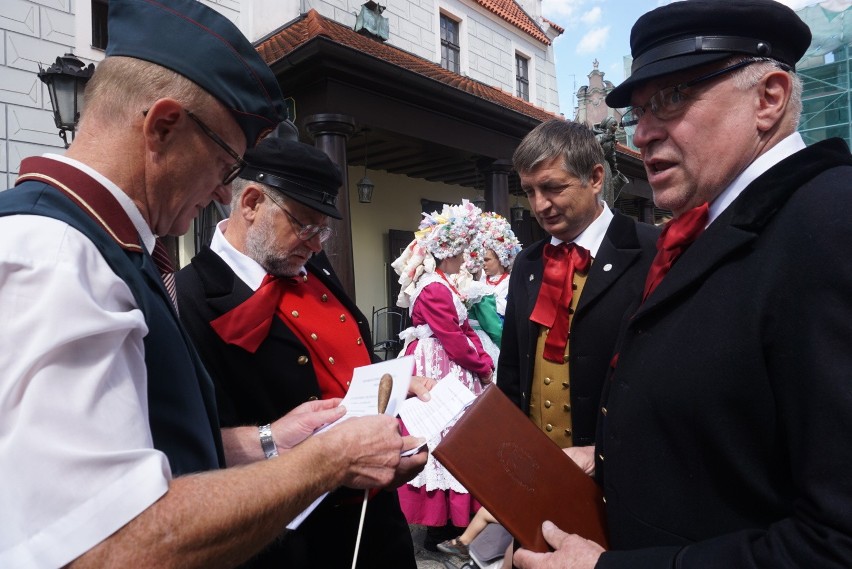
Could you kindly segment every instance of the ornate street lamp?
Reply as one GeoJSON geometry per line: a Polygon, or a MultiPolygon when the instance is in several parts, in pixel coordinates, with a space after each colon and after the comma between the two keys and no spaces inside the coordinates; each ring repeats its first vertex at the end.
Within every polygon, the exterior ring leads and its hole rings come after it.
{"type": "Polygon", "coordinates": [[[56,127],[60,130],[59,135],[63,140],[67,149],[69,145],[66,136],[66,131],[71,131],[73,140],[77,123],[84,105],[84,90],[86,84],[94,72],[94,64],[86,65],[72,54],[66,54],[61,57],[57,57],[56,62],[45,70],[39,63],[39,79],[46,84],[48,89],[56,127]]]}

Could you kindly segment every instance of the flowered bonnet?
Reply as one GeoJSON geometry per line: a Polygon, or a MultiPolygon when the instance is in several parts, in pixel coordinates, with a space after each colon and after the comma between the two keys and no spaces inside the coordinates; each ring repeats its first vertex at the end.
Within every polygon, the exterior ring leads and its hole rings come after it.
{"type": "Polygon", "coordinates": [[[438,261],[465,251],[469,244],[480,232],[479,221],[482,211],[466,199],[459,205],[444,205],[440,212],[423,213],[423,218],[415,234],[415,240],[410,243],[399,257],[390,265],[400,277],[401,290],[396,304],[401,307],[409,307],[410,295],[414,292],[417,281],[422,274],[434,272],[438,261]]]}
{"type": "Polygon", "coordinates": [[[501,265],[506,268],[510,267],[521,248],[521,244],[515,235],[508,220],[500,215],[493,212],[487,212],[482,215],[480,224],[483,235],[483,245],[485,249],[491,249],[496,255],[501,265]]]}

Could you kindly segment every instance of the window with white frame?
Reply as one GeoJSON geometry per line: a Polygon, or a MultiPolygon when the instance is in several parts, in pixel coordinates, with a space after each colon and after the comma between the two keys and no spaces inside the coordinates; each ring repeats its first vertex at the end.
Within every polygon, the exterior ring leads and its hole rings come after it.
{"type": "Polygon", "coordinates": [[[517,53],[516,54],[516,93],[518,97],[529,102],[529,59],[517,53]]]}
{"type": "Polygon", "coordinates": [[[441,65],[446,69],[455,73],[460,73],[460,45],[459,22],[441,13],[440,18],[441,44],[441,65]]]}

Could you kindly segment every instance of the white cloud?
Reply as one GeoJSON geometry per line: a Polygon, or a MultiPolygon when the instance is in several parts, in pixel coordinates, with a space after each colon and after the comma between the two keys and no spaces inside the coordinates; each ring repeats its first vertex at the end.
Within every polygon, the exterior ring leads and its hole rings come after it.
{"type": "Polygon", "coordinates": [[[602,12],[601,7],[597,6],[584,13],[580,18],[582,23],[590,26],[597,23],[601,20],[602,12]]]}
{"type": "Polygon", "coordinates": [[[584,0],[542,0],[542,14],[549,19],[554,20],[565,19],[573,17],[579,6],[583,4],[584,0]]]}
{"type": "Polygon", "coordinates": [[[576,53],[581,54],[588,54],[600,51],[605,47],[609,36],[610,26],[604,26],[606,27],[596,28],[591,30],[584,35],[580,40],[576,48],[576,53]]]}

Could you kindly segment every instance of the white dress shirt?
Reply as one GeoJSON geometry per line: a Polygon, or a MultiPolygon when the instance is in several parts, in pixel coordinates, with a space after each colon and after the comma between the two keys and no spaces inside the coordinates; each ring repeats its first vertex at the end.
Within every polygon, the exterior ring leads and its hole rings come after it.
{"type": "MultiPolygon", "coordinates": [[[[0,568],[59,568],[86,552],[150,506],[166,492],[171,475],[166,456],[154,449],[148,419],[147,381],[143,339],[149,330],[128,286],[115,275],[92,242],[62,221],[40,216],[19,215],[0,217],[0,482],[0,568]]],[[[93,175],[117,197],[151,250],[155,239],[135,206],[115,185],[78,162],[51,155],[93,175]]]]}

